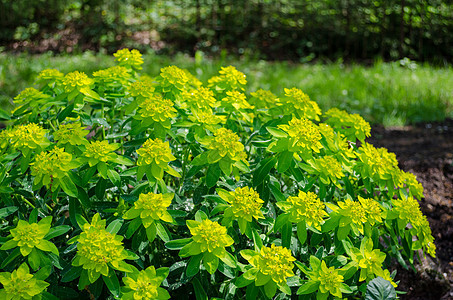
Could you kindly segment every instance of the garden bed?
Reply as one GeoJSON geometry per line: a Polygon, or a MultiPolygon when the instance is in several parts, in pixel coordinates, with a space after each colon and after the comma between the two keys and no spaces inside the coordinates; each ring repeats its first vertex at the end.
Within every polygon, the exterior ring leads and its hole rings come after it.
{"type": "Polygon", "coordinates": [[[397,277],[402,280],[398,288],[409,292],[401,299],[449,299],[453,299],[453,164],[453,120],[449,119],[444,122],[428,123],[396,128],[385,128],[381,126],[375,126],[372,131],[372,138],[368,140],[377,147],[385,147],[396,154],[401,169],[415,174],[424,187],[424,193],[425,197],[420,203],[423,212],[429,220],[437,248],[437,260],[424,260],[416,266],[420,272],[416,274],[411,271],[399,270],[397,277]]]}

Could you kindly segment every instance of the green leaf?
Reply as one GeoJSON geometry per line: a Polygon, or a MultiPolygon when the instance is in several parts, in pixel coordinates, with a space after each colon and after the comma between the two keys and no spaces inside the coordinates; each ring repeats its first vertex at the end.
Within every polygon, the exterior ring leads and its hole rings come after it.
{"type": "Polygon", "coordinates": [[[203,257],[203,253],[200,253],[200,254],[193,256],[189,259],[186,270],[186,274],[188,277],[192,277],[196,275],[199,272],[201,261],[203,257]]]}
{"type": "Polygon", "coordinates": [[[308,281],[308,282],[301,286],[297,291],[297,295],[309,294],[314,292],[317,291],[320,284],[320,282],[316,281],[308,281]]]}
{"type": "Polygon", "coordinates": [[[288,222],[284,224],[281,230],[281,232],[282,246],[287,248],[289,249],[291,244],[292,230],[292,224],[289,222],[288,222]]]}
{"type": "Polygon", "coordinates": [[[157,230],[156,223],[154,222],[150,224],[151,225],[147,227],[145,231],[146,231],[147,239],[148,237],[149,242],[153,242],[155,238],[157,233],[157,230]]]}
{"type": "Polygon", "coordinates": [[[89,223],[82,215],[78,214],[76,214],[75,217],[77,224],[81,227],[79,228],[83,228],[83,225],[87,223],[89,223]]]}
{"type": "Polygon", "coordinates": [[[254,250],[259,252],[261,249],[263,245],[262,240],[257,230],[253,228],[252,231],[253,240],[254,244],[254,250]]]}
{"type": "Polygon", "coordinates": [[[114,170],[112,169],[108,169],[107,171],[107,175],[110,180],[114,185],[119,187],[121,183],[121,179],[119,174],[114,170]]]}
{"type": "Polygon", "coordinates": [[[391,300],[396,299],[397,295],[395,289],[391,283],[387,280],[386,280],[381,277],[377,277],[372,280],[368,283],[366,291],[365,300],[391,300]]]}
{"type": "Polygon", "coordinates": [[[14,206],[11,206],[7,207],[0,209],[0,218],[5,218],[10,215],[17,211],[18,209],[18,207],[14,206]]]}
{"type": "Polygon", "coordinates": [[[47,265],[40,268],[38,272],[34,274],[34,278],[35,278],[39,280],[43,280],[47,279],[50,274],[51,274],[52,270],[52,266],[47,265]]]}
{"type": "Polygon", "coordinates": [[[206,185],[210,188],[216,185],[219,179],[221,174],[221,170],[218,163],[211,165],[208,168],[206,176],[206,185]]]}
{"type": "Polygon", "coordinates": [[[52,227],[44,238],[48,240],[64,234],[69,231],[72,227],[68,225],[59,225],[61,226],[52,227]]]}
{"type": "Polygon", "coordinates": [[[293,160],[293,152],[285,151],[278,154],[278,163],[277,168],[278,172],[283,173],[289,169],[293,160]]]}
{"type": "Polygon", "coordinates": [[[3,269],[9,265],[11,263],[17,258],[21,255],[20,248],[18,247],[12,251],[8,256],[7,258],[2,261],[1,268],[3,269]]]}
{"type": "Polygon", "coordinates": [[[243,274],[234,281],[235,286],[239,288],[241,288],[250,285],[253,281],[254,283],[254,278],[253,280],[247,279],[243,276],[245,275],[243,274]]]}
{"type": "Polygon", "coordinates": [[[135,218],[129,223],[128,228],[126,232],[125,236],[127,239],[131,238],[134,233],[135,233],[142,223],[141,220],[141,218],[135,218]]]}
{"type": "Polygon", "coordinates": [[[263,160],[259,165],[259,166],[255,171],[253,175],[253,186],[255,187],[262,183],[266,177],[270,172],[277,162],[277,158],[274,156],[263,160]]]}
{"type": "Polygon", "coordinates": [[[100,200],[102,200],[104,197],[107,185],[107,181],[106,180],[101,178],[96,185],[95,190],[96,197],[100,200]]]}
{"type": "Polygon", "coordinates": [[[307,238],[307,230],[305,221],[302,221],[297,224],[297,235],[299,240],[302,246],[305,242],[307,238]]]}
{"type": "Polygon", "coordinates": [[[207,251],[208,252],[204,252],[203,259],[203,265],[208,272],[210,274],[214,274],[218,267],[219,263],[219,258],[213,254],[207,251]]]}
{"type": "Polygon", "coordinates": [[[162,240],[165,243],[171,240],[171,237],[169,233],[163,225],[159,222],[156,223],[157,230],[157,234],[162,240]]]}
{"type": "Polygon", "coordinates": [[[69,270],[63,273],[63,275],[61,279],[61,282],[70,282],[74,280],[80,276],[82,272],[82,267],[78,267],[70,266],[69,270]]]}
{"type": "Polygon", "coordinates": [[[130,158],[123,156],[119,155],[112,161],[114,162],[121,165],[128,166],[133,166],[134,164],[134,163],[130,158]]]}
{"type": "Polygon", "coordinates": [[[77,198],[78,194],[78,191],[76,186],[72,181],[69,176],[65,176],[61,178],[60,177],[59,181],[62,188],[65,193],[71,197],[77,198]]]}
{"type": "Polygon", "coordinates": [[[289,135],[286,132],[276,127],[266,127],[266,129],[269,133],[275,137],[281,138],[285,138],[289,135]]]}
{"type": "Polygon", "coordinates": [[[112,269],[110,269],[108,276],[102,276],[103,280],[111,293],[116,297],[119,297],[120,293],[120,286],[118,278],[114,270],[112,269]]]}
{"type": "Polygon", "coordinates": [[[279,231],[285,224],[289,222],[289,218],[290,214],[288,213],[283,213],[278,216],[275,222],[274,229],[274,231],[279,231]]]}
{"type": "Polygon", "coordinates": [[[6,111],[0,108],[0,120],[2,121],[9,120],[11,119],[10,114],[6,111]]]}
{"type": "Polygon", "coordinates": [[[207,295],[198,279],[196,278],[195,277],[192,281],[192,284],[194,288],[196,299],[197,300],[208,300],[208,299],[207,295]]]}
{"type": "Polygon", "coordinates": [[[80,92],[86,96],[92,98],[96,100],[101,100],[101,97],[96,92],[92,90],[88,87],[84,87],[80,89],[80,92]]]}
{"type": "Polygon", "coordinates": [[[72,103],[69,105],[58,114],[57,119],[60,123],[64,121],[67,116],[73,111],[74,107],[74,103],[72,103]]]}
{"type": "Polygon", "coordinates": [[[38,252],[39,250],[35,248],[33,248],[33,249],[28,256],[28,262],[31,268],[35,271],[39,268],[40,264],[40,257],[38,252]]]}
{"type": "Polygon", "coordinates": [[[275,294],[277,290],[277,285],[273,280],[269,280],[264,286],[264,290],[267,297],[272,298],[275,294]]]}
{"type": "Polygon", "coordinates": [[[179,250],[192,241],[192,238],[187,238],[183,239],[178,239],[169,241],[165,243],[165,247],[168,249],[173,250],[179,250]]]}
{"type": "Polygon", "coordinates": [[[118,232],[121,228],[124,222],[124,220],[122,219],[117,219],[113,221],[107,226],[106,230],[111,233],[114,234],[118,233],[118,232]]]}

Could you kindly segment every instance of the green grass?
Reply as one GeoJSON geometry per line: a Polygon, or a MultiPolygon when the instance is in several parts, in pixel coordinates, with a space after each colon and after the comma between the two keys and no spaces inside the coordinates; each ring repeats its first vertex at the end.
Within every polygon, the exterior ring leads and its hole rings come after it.
{"type": "MultiPolygon", "coordinates": [[[[217,73],[221,66],[233,65],[246,74],[248,81],[248,92],[261,88],[268,89],[278,95],[283,95],[283,87],[297,87],[303,90],[325,110],[331,107],[337,107],[355,113],[359,113],[372,123],[380,123],[386,126],[396,126],[425,121],[442,120],[453,115],[453,67],[437,68],[427,65],[410,64],[403,67],[399,62],[389,63],[378,62],[370,67],[358,65],[326,64],[290,64],[286,62],[272,62],[231,59],[195,59],[182,55],[174,57],[159,56],[152,54],[145,55],[144,71],[151,75],[157,75],[161,67],[173,64],[187,69],[199,78],[206,80],[217,73]]],[[[18,56],[0,52],[0,106],[8,110],[12,108],[12,98],[25,88],[33,85],[35,76],[44,68],[56,68],[65,73],[75,70],[83,71],[89,74],[96,70],[114,65],[113,57],[107,55],[87,53],[79,55],[53,56],[49,54],[34,56],[23,54],[18,56]]]]}

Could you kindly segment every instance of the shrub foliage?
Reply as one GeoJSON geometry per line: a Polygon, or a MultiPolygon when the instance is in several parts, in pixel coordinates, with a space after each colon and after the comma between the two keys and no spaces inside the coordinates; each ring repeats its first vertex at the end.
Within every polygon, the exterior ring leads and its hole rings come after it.
{"type": "Polygon", "coordinates": [[[231,66],[223,68],[204,84],[190,73],[175,66],[164,67],[156,78],[139,73],[143,59],[137,50],[122,49],[115,54],[117,66],[95,72],[92,77],[77,71],[65,75],[56,70],[43,70],[36,79],[40,89],[28,88],[15,98],[16,106],[10,117],[10,126],[0,132],[1,264],[0,282],[2,299],[104,298],[140,299],[197,298],[247,299],[298,296],[302,299],[365,296],[369,282],[379,277],[380,282],[369,286],[397,285],[388,268],[393,257],[406,267],[422,252],[435,256],[435,248],[429,225],[416,200],[424,195],[414,175],[400,171],[394,154],[365,142],[371,127],[361,116],[333,108],[323,113],[315,102],[298,88],[285,89],[284,97],[278,98],[270,91],[261,90],[245,95],[246,76],[231,66]]]}

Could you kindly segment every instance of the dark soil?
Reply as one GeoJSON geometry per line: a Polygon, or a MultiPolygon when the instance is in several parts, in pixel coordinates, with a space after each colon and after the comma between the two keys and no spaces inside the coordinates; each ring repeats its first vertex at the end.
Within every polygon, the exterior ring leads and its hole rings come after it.
{"type": "Polygon", "coordinates": [[[372,136],[368,141],[377,147],[385,147],[396,154],[400,168],[416,175],[419,182],[423,185],[425,198],[421,199],[420,204],[422,212],[428,217],[437,248],[437,258],[423,257],[416,263],[417,273],[398,267],[397,280],[401,280],[398,289],[408,292],[400,297],[404,299],[453,299],[453,120],[450,119],[440,123],[428,123],[396,128],[384,128],[380,126],[373,127],[372,136]]]}

